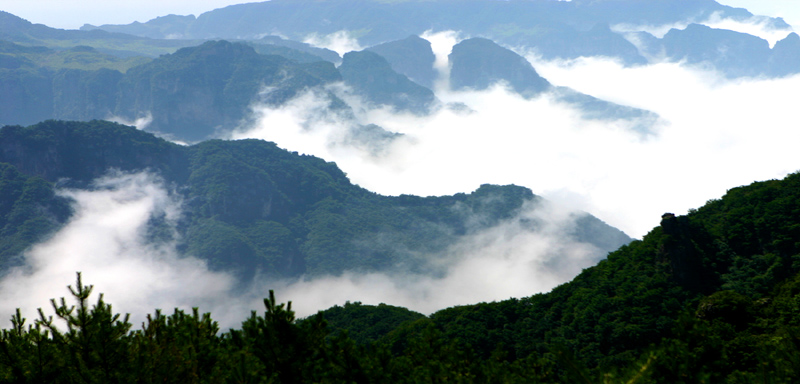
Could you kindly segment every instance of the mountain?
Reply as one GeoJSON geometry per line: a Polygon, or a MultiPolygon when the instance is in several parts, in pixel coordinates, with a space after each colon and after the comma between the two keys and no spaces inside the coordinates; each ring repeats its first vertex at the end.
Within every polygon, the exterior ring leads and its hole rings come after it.
{"type": "Polygon", "coordinates": [[[30,246],[62,226],[72,213],[68,200],[54,194],[52,185],[40,177],[25,175],[13,166],[6,163],[0,163],[0,214],[0,270],[6,271],[10,268],[23,263],[23,252],[30,246]]]}
{"type": "Polygon", "coordinates": [[[105,39],[128,40],[142,40],[142,38],[137,36],[120,33],[112,33],[102,30],[88,31],[66,30],[51,28],[41,24],[35,24],[4,11],[0,11],[0,39],[8,41],[34,43],[39,41],[58,40],[105,39]]]}
{"type": "Polygon", "coordinates": [[[655,61],[666,60],[718,71],[729,78],[770,76],[780,77],[798,73],[800,69],[800,45],[794,32],[790,33],[771,48],[766,40],[749,34],[710,27],[693,23],[682,29],[672,29],[660,39],[645,32],[634,33],[635,40],[639,42],[639,47],[643,54],[655,61]]]}
{"type": "Polygon", "coordinates": [[[737,32],[712,28],[692,23],[683,30],[672,29],[661,40],[666,52],[666,56],[676,61],[684,60],[689,64],[708,64],[734,77],[745,76],[755,76],[765,71],[771,52],[768,42],[755,36],[737,32]]]}
{"type": "Polygon", "coordinates": [[[389,42],[373,46],[366,50],[376,53],[386,59],[391,65],[393,70],[406,76],[411,80],[432,90],[438,74],[434,68],[435,56],[432,50],[430,42],[416,35],[412,35],[404,39],[389,42]]]}
{"type": "Polygon", "coordinates": [[[75,119],[88,120],[96,118],[106,118],[112,115],[115,108],[117,95],[117,84],[127,69],[151,61],[143,57],[122,58],[102,53],[90,47],[82,46],[59,50],[38,46],[24,46],[0,40],[0,97],[3,101],[0,105],[0,124],[30,124],[51,118],[75,119]]]}
{"type": "Polygon", "coordinates": [[[171,52],[178,48],[190,45],[196,45],[198,41],[171,39],[164,39],[156,40],[130,34],[110,32],[101,29],[85,30],[66,30],[53,28],[40,24],[35,24],[4,11],[0,11],[0,40],[30,46],[43,46],[59,50],[71,46],[92,46],[102,53],[109,54],[123,58],[142,55],[152,57],[171,52]]]}
{"type": "Polygon", "coordinates": [[[418,114],[424,114],[429,113],[437,101],[433,91],[410,80],[405,76],[394,71],[387,60],[374,52],[365,50],[358,52],[349,52],[344,55],[342,63],[338,68],[345,83],[353,88],[354,93],[363,97],[374,106],[388,106],[398,111],[406,111],[418,114]]]}
{"type": "Polygon", "coordinates": [[[495,38],[510,46],[519,46],[529,48],[544,59],[573,59],[581,57],[614,57],[626,65],[630,66],[647,64],[646,60],[634,45],[621,35],[612,31],[608,22],[601,21],[593,25],[587,30],[570,28],[546,22],[536,28],[541,30],[531,34],[514,35],[505,39],[495,38]]]}
{"type": "MultiPolygon", "coordinates": [[[[372,50],[347,53],[339,67],[310,53],[320,51],[307,47],[303,52],[288,46],[305,47],[300,43],[293,43],[277,38],[266,38],[251,44],[211,41],[151,60],[143,57],[123,59],[101,53],[94,48],[82,46],[60,51],[44,47],[29,47],[11,43],[0,44],[0,85],[0,97],[8,101],[0,107],[0,123],[25,125],[48,119],[70,119],[87,121],[95,119],[149,120],[147,128],[178,140],[191,142],[223,135],[248,120],[253,103],[278,107],[308,89],[321,89],[331,101],[331,109],[346,110],[351,107],[323,87],[342,80],[371,107],[387,106],[399,111],[423,114],[431,113],[439,104],[433,92],[395,71],[387,60],[374,52],[383,50],[398,63],[399,57],[406,57],[406,70],[431,79],[433,57],[429,42],[417,37],[379,46],[372,50]],[[276,53],[264,55],[256,51],[276,53]]],[[[637,122],[637,128],[646,133],[658,117],[649,112],[611,103],[561,87],[553,87],[521,56],[487,39],[472,38],[455,45],[451,56],[451,85],[456,89],[470,88],[481,90],[498,81],[505,81],[515,91],[530,98],[548,90],[560,100],[576,107],[585,118],[602,120],[625,119],[637,122]]],[[[353,133],[360,143],[366,138],[361,129],[353,133]]],[[[369,148],[375,143],[363,142],[369,148]]]]}
{"type": "Polygon", "coordinates": [[[110,32],[127,34],[155,39],[179,39],[184,38],[187,29],[196,19],[194,15],[185,16],[170,14],[171,15],[161,16],[144,23],[136,22],[124,26],[106,25],[96,26],[89,24],[85,24],[79,29],[82,31],[90,31],[101,30],[110,32]]]}
{"type": "Polygon", "coordinates": [[[539,75],[530,63],[522,56],[487,39],[481,38],[470,38],[462,41],[454,46],[449,56],[450,70],[450,86],[455,90],[484,90],[499,82],[506,84],[510,90],[527,98],[532,98],[548,92],[556,100],[574,107],[584,119],[603,120],[626,120],[632,122],[633,129],[645,134],[651,131],[654,124],[658,122],[659,116],[652,112],[609,102],[578,92],[567,87],[555,86],[539,75]]]}
{"type": "Polygon", "coordinates": [[[70,119],[83,120],[120,118],[132,121],[145,117],[152,119],[149,129],[186,141],[196,141],[213,136],[220,129],[230,131],[248,116],[250,105],[255,102],[278,105],[290,99],[303,90],[342,80],[333,63],[318,61],[301,63],[276,55],[261,55],[248,45],[224,41],[211,41],[195,47],[188,47],[152,60],[120,60],[100,53],[89,47],[80,47],[58,52],[42,47],[25,47],[10,43],[0,45],[0,57],[7,57],[5,68],[0,68],[0,97],[8,102],[0,106],[0,124],[31,124],[48,119],[70,119]],[[61,62],[81,63],[77,65],[66,65],[61,62]]]}
{"type": "Polygon", "coordinates": [[[62,69],[72,69],[87,70],[110,69],[124,72],[133,67],[150,61],[151,59],[143,56],[121,57],[102,52],[94,47],[83,45],[79,45],[58,49],[41,46],[20,45],[9,41],[0,40],[0,57],[4,58],[0,68],[7,69],[32,68],[45,68],[55,71],[62,69]]]}
{"type": "MultiPolygon", "coordinates": [[[[0,106],[0,124],[31,124],[48,119],[70,119],[87,121],[97,119],[149,120],[148,129],[179,140],[192,142],[222,135],[245,122],[254,103],[279,107],[305,90],[320,89],[331,101],[331,110],[351,108],[332,93],[323,89],[325,85],[343,81],[372,106],[386,105],[402,111],[424,114],[430,112],[437,102],[432,91],[395,72],[384,58],[370,51],[349,53],[338,70],[332,63],[312,54],[317,53],[330,58],[329,52],[276,38],[265,38],[261,41],[248,44],[223,41],[210,41],[198,46],[183,48],[155,59],[140,58],[122,59],[103,54],[90,47],[77,47],[63,51],[0,42],[0,97],[8,101],[0,106]],[[289,46],[306,50],[300,51],[289,46]]],[[[374,145],[365,141],[364,127],[353,133],[356,140],[369,147],[374,145]]]]}
{"type": "Polygon", "coordinates": [[[785,76],[797,73],[800,69],[800,36],[796,33],[792,32],[785,38],[777,42],[772,49],[772,53],[768,66],[770,74],[777,76],[785,76]]]}
{"type": "MultiPolygon", "coordinates": [[[[275,144],[257,140],[228,141],[212,140],[189,146],[176,145],[134,128],[102,121],[82,122],[47,121],[30,127],[8,126],[0,130],[0,163],[7,163],[14,185],[24,185],[25,178],[35,177],[43,191],[26,204],[18,186],[5,205],[3,216],[6,222],[22,223],[24,218],[14,219],[15,205],[53,207],[38,211],[30,220],[53,217],[41,231],[28,234],[25,241],[1,254],[4,265],[18,259],[19,250],[31,245],[65,222],[64,202],[53,198],[54,182],[76,188],[85,188],[112,168],[127,172],[153,172],[180,191],[184,203],[182,221],[177,226],[181,251],[206,259],[213,268],[236,271],[249,278],[257,271],[274,276],[318,276],[345,272],[403,271],[427,274],[440,272],[441,266],[434,258],[461,239],[511,220],[528,220],[517,216],[524,205],[542,203],[541,199],[523,187],[484,185],[472,193],[438,197],[380,196],[352,184],[336,165],[311,156],[303,156],[280,149],[275,144]]],[[[575,213],[569,218],[575,227],[565,238],[595,247],[597,259],[630,240],[625,234],[584,213],[575,213]]],[[[524,221],[527,229],[536,232],[537,222],[524,221]]],[[[151,232],[159,233],[157,220],[151,232]]]]}
{"type": "Polygon", "coordinates": [[[482,38],[470,38],[462,41],[454,46],[448,57],[451,66],[450,75],[450,85],[452,89],[457,90],[471,89],[476,90],[483,90],[500,81],[507,82],[513,91],[525,97],[534,97],[551,88],[551,84],[539,75],[526,59],[510,50],[504,48],[490,40],[482,38]]]}
{"type": "Polygon", "coordinates": [[[132,69],[126,75],[119,83],[119,97],[115,114],[131,121],[144,116],[153,116],[149,129],[165,133],[182,140],[194,141],[210,137],[220,130],[229,130],[237,126],[249,113],[249,106],[255,102],[278,105],[292,98],[304,89],[340,80],[339,74],[331,63],[324,62],[301,64],[279,56],[258,55],[253,48],[242,44],[223,41],[210,41],[196,47],[184,48],[132,69]]]}
{"type": "Polygon", "coordinates": [[[337,52],[324,48],[318,48],[305,43],[284,39],[278,36],[265,36],[260,39],[251,41],[258,52],[262,54],[276,54],[300,62],[329,61],[337,64],[341,62],[341,58],[337,52]],[[302,58],[295,52],[299,52],[309,55],[302,58]]]}

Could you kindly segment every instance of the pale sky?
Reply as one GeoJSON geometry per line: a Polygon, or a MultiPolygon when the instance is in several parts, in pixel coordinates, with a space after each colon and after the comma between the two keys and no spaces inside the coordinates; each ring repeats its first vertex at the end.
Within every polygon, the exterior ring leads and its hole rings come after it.
{"type": "Polygon", "coordinates": [[[96,25],[107,24],[127,24],[136,21],[145,22],[159,16],[171,14],[186,15],[193,14],[197,16],[205,12],[230,5],[242,3],[255,2],[246,0],[0,0],[0,10],[8,12],[32,22],[44,24],[55,28],[76,29],[87,23],[96,25]]]}
{"type": "MultiPolygon", "coordinates": [[[[86,23],[97,25],[104,24],[127,24],[135,21],[144,22],[156,17],[171,14],[187,15],[192,13],[196,16],[204,12],[234,4],[251,2],[246,0],[0,0],[0,10],[6,11],[26,19],[34,23],[41,23],[55,28],[76,29],[86,23]]],[[[719,0],[720,3],[748,9],[754,14],[783,17],[792,25],[800,25],[800,0],[719,0]]]]}

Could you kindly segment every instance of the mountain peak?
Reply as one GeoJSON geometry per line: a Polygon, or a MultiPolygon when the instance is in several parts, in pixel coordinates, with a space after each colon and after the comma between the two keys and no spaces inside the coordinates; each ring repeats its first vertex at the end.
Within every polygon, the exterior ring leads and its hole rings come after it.
{"type": "Polygon", "coordinates": [[[477,37],[464,40],[454,46],[449,57],[451,68],[451,87],[456,90],[470,89],[479,90],[486,89],[499,81],[506,81],[515,92],[527,97],[532,97],[550,88],[550,83],[539,75],[533,67],[526,59],[512,51],[502,47],[496,43],[486,38],[477,37]]]}

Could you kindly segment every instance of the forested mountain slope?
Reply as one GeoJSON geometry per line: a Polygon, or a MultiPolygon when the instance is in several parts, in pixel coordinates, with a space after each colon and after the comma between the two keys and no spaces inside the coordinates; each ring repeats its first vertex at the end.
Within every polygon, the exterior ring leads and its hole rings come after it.
{"type": "Polygon", "coordinates": [[[473,377],[467,381],[482,382],[481,375],[530,382],[591,382],[600,381],[677,383],[724,382],[792,383],[800,378],[800,326],[797,303],[800,291],[800,174],[791,174],[783,180],[771,180],[729,190],[725,196],[683,216],[665,213],[660,226],[653,229],[648,235],[611,253],[608,258],[552,291],[523,298],[449,308],[420,319],[410,320],[387,332],[385,324],[406,315],[387,306],[372,307],[355,303],[322,311],[333,333],[349,330],[359,342],[389,349],[396,355],[421,360],[420,353],[430,360],[420,370],[432,376],[449,374],[473,377]]]}
{"type": "Polygon", "coordinates": [[[622,247],[596,266],[587,269],[573,280],[547,293],[502,302],[450,308],[433,314],[429,321],[450,340],[458,340],[473,347],[478,355],[488,359],[499,347],[512,361],[533,356],[548,356],[556,347],[571,350],[576,360],[598,372],[624,367],[645,354],[641,362],[655,373],[649,380],[660,382],[693,382],[704,377],[711,382],[752,379],[764,374],[778,382],[789,382],[799,374],[795,364],[800,348],[800,330],[796,315],[800,264],[800,174],[793,174],[782,180],[772,180],[732,189],[721,199],[712,201],[685,216],[665,214],[661,224],[642,239],[622,247]],[[656,356],[645,365],[648,356],[656,356]]]}
{"type": "MultiPolygon", "coordinates": [[[[429,264],[435,256],[460,239],[508,220],[515,220],[526,204],[535,205],[542,200],[525,187],[484,185],[473,193],[439,197],[381,196],[352,184],[336,165],[311,156],[298,155],[278,148],[275,144],[257,140],[227,141],[213,140],[186,147],[171,143],[130,127],[107,122],[72,122],[48,121],[30,127],[8,126],[0,130],[0,163],[6,163],[8,185],[17,185],[2,213],[4,220],[23,220],[14,215],[18,206],[25,207],[24,182],[29,177],[41,191],[36,194],[32,203],[44,207],[30,219],[52,222],[13,247],[4,249],[3,260],[13,260],[21,249],[39,240],[65,220],[65,202],[53,196],[54,181],[65,187],[91,188],[91,181],[114,169],[129,172],[152,171],[181,194],[183,215],[177,226],[182,251],[206,259],[213,268],[239,271],[249,277],[258,270],[268,275],[283,276],[339,274],[344,271],[386,271],[395,269],[436,274],[441,271],[429,264]]],[[[621,232],[586,214],[576,213],[570,218],[575,226],[568,239],[597,246],[597,258],[631,240],[621,232]]],[[[524,222],[530,231],[536,231],[537,222],[524,222]]]]}

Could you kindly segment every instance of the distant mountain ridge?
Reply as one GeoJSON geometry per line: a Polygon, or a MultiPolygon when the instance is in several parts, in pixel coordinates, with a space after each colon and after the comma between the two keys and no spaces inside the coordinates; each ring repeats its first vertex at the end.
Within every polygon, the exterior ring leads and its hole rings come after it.
{"type": "Polygon", "coordinates": [[[484,38],[473,38],[463,40],[454,46],[449,56],[450,70],[450,87],[455,90],[484,90],[498,83],[508,86],[509,90],[527,98],[533,98],[546,93],[558,101],[576,109],[584,119],[609,121],[624,120],[631,122],[634,130],[643,134],[652,133],[652,128],[661,118],[655,113],[602,100],[576,91],[568,87],[556,86],[539,75],[527,59],[512,51],[484,38]]]}
{"type": "MultiPolygon", "coordinates": [[[[646,25],[652,26],[699,22],[714,17],[746,22],[754,20],[773,29],[790,31],[790,27],[781,18],[757,18],[745,9],[728,7],[711,0],[671,0],[649,1],[623,0],[590,1],[516,0],[505,1],[489,0],[385,1],[371,0],[347,1],[273,0],[264,2],[233,5],[203,13],[195,19],[176,19],[170,30],[180,29],[180,35],[186,38],[205,39],[257,38],[264,35],[281,34],[295,40],[303,40],[313,34],[330,34],[342,31],[352,31],[362,46],[372,46],[431,31],[454,30],[470,37],[485,37],[504,45],[534,50],[545,59],[572,59],[584,56],[614,57],[627,65],[647,64],[646,52],[642,52],[623,35],[612,31],[609,26],[620,24],[631,26],[646,25]]],[[[778,76],[799,72],[799,68],[751,65],[748,58],[756,52],[752,50],[735,54],[730,65],[720,61],[720,53],[715,51],[725,46],[727,38],[720,35],[701,35],[689,31],[710,64],[721,64],[716,68],[733,77],[759,75],[778,76]]],[[[109,31],[164,38],[167,33],[160,33],[168,19],[159,18],[143,24],[86,26],[86,30],[103,29],[109,31]]],[[[746,43],[750,37],[738,36],[733,46],[746,43]]],[[[792,48],[792,61],[796,63],[800,48],[792,48]]],[[[667,56],[674,61],[683,60],[683,55],[667,56]]],[[[771,56],[771,51],[758,51],[759,55],[771,56]]],[[[669,38],[662,42],[668,46],[673,43],[669,38]]],[[[688,58],[690,62],[700,57],[693,55],[688,58]]]]}
{"type": "MultiPolygon", "coordinates": [[[[251,46],[223,41],[210,41],[196,47],[183,48],[174,53],[137,65],[123,73],[108,68],[90,69],[48,68],[34,62],[7,65],[13,68],[0,69],[0,95],[9,102],[0,107],[0,124],[30,124],[52,118],[89,120],[113,118],[134,121],[140,118],[152,118],[150,128],[184,141],[195,141],[211,137],[220,129],[233,130],[248,114],[250,105],[255,102],[277,105],[291,99],[304,89],[342,80],[332,63],[321,61],[300,63],[275,55],[259,55],[251,46]],[[260,93],[266,86],[272,90],[267,93],[260,93]]],[[[11,49],[31,49],[12,44],[7,50],[12,53],[11,49]]],[[[0,58],[4,56],[0,46],[0,58]]]]}

